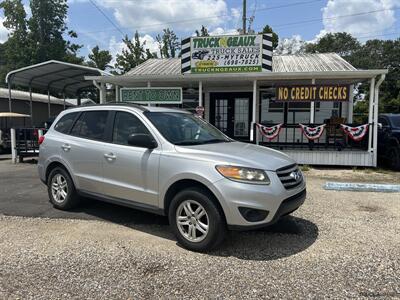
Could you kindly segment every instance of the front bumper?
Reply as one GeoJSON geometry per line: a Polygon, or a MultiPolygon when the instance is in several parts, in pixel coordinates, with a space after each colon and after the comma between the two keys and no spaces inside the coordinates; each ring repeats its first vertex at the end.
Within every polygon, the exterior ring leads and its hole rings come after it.
{"type": "Polygon", "coordinates": [[[268,223],[264,223],[255,225],[248,225],[244,226],[240,225],[228,225],[229,230],[249,230],[253,229],[262,228],[273,224],[278,221],[281,217],[289,214],[293,212],[299,208],[304,202],[306,198],[306,189],[304,189],[304,190],[297,194],[288,198],[283,201],[272,219],[268,223]]]}
{"type": "Polygon", "coordinates": [[[281,216],[291,213],[304,203],[306,196],[306,187],[304,179],[298,186],[290,189],[286,189],[275,172],[268,171],[267,174],[271,182],[269,185],[258,185],[235,182],[225,178],[216,182],[210,187],[219,200],[224,211],[225,217],[227,222],[228,228],[235,229],[249,229],[267,226],[277,221],[281,216]],[[265,217],[256,221],[251,221],[243,216],[243,209],[266,212],[265,217]]]}

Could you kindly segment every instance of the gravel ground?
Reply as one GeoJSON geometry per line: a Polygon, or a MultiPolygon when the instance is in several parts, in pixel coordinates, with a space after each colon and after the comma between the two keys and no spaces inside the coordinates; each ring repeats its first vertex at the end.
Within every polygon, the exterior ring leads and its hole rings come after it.
{"type": "MultiPolygon", "coordinates": [[[[168,226],[159,222],[143,224],[133,222],[119,223],[97,220],[33,218],[0,215],[0,299],[85,299],[192,298],[275,298],[279,299],[330,298],[400,299],[400,194],[324,191],[322,187],[326,180],[339,179],[354,173],[355,181],[366,176],[371,180],[382,179],[382,174],[332,170],[312,170],[308,173],[308,197],[305,204],[291,217],[287,217],[271,228],[252,232],[231,232],[223,246],[219,250],[205,254],[190,252],[179,247],[170,233],[168,226]]],[[[385,174],[387,182],[397,182],[397,174],[385,174]]]]}

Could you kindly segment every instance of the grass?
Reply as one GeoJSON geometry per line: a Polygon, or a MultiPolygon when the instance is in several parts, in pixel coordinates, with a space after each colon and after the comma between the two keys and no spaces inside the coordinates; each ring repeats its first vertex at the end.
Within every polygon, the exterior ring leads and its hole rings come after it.
{"type": "Polygon", "coordinates": [[[312,168],[308,165],[303,165],[299,168],[303,171],[308,171],[312,168]]]}

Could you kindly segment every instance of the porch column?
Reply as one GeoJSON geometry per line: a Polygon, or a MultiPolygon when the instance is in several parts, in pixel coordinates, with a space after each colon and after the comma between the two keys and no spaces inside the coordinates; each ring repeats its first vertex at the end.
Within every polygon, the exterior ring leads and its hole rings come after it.
{"type": "MultiPolygon", "coordinates": [[[[310,123],[313,124],[315,119],[315,102],[313,101],[311,101],[310,106],[310,123]]],[[[312,85],[315,85],[315,79],[312,79],[312,85]]]]}
{"type": "Polygon", "coordinates": [[[51,113],[51,104],[50,99],[51,95],[50,97],[50,92],[48,89],[48,116],[50,119],[51,113]]]}
{"type": "Polygon", "coordinates": [[[348,113],[347,122],[349,123],[353,123],[353,114],[354,92],[354,85],[350,85],[350,92],[348,106],[348,113]]]}
{"type": "Polygon", "coordinates": [[[199,95],[199,106],[203,106],[203,96],[202,81],[199,81],[199,87],[198,85],[199,95]]]}
{"type": "Polygon", "coordinates": [[[33,107],[32,94],[32,90],[31,86],[29,86],[29,90],[30,102],[30,115],[31,123],[31,127],[33,127],[33,107]]]}
{"type": "Polygon", "coordinates": [[[372,131],[373,131],[371,127],[373,120],[373,110],[374,94],[375,82],[375,78],[372,78],[370,82],[370,87],[369,92],[370,90],[369,101],[369,108],[368,115],[369,131],[368,129],[369,135],[368,148],[368,152],[372,152],[372,131]]]}
{"type": "Polygon", "coordinates": [[[250,139],[253,143],[255,141],[256,137],[254,130],[255,125],[256,121],[256,117],[257,99],[257,80],[254,80],[253,83],[253,94],[252,111],[252,115],[250,133],[250,139]]]}
{"type": "Polygon", "coordinates": [[[379,88],[381,84],[385,78],[385,74],[382,74],[377,83],[375,87],[374,94],[374,106],[373,127],[373,149],[374,157],[373,164],[375,168],[377,165],[377,149],[378,129],[378,122],[379,106],[378,108],[379,100],[379,88]]]}

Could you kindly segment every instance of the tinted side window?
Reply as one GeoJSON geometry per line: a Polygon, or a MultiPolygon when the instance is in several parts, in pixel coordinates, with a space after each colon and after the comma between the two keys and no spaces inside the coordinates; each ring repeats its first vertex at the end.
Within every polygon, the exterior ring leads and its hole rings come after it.
{"type": "Polygon", "coordinates": [[[77,136],[90,139],[98,140],[102,140],[104,135],[105,129],[108,113],[107,111],[87,111],[82,114],[76,122],[71,131],[71,134],[77,136]]]}
{"type": "Polygon", "coordinates": [[[57,123],[54,127],[55,130],[62,133],[67,134],[69,131],[75,119],[78,114],[78,112],[73,112],[75,113],[70,113],[63,116],[57,123]]]}
{"type": "Polygon", "coordinates": [[[146,134],[150,134],[148,130],[145,126],[137,117],[130,113],[124,112],[117,112],[115,116],[112,141],[117,144],[128,145],[127,141],[130,134],[139,134],[137,133],[146,134]]]}

